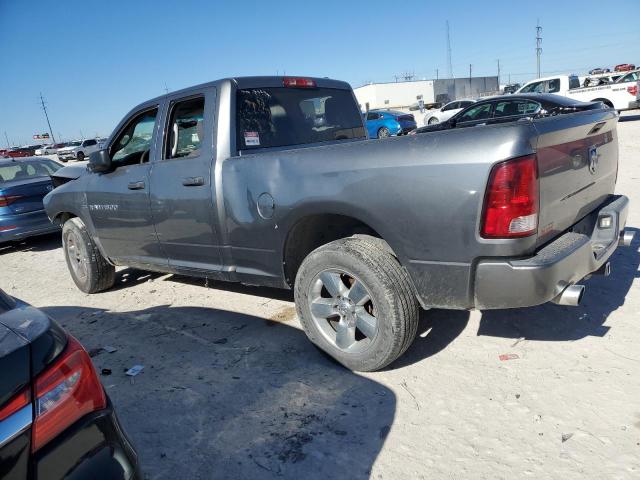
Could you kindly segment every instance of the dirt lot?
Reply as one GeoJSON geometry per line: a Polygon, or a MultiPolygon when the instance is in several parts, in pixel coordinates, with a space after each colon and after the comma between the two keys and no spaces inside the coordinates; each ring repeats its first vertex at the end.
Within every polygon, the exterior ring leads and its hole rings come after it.
{"type": "MultiPolygon", "coordinates": [[[[0,288],[49,312],[89,348],[111,345],[118,351],[94,356],[97,369],[110,368],[113,375],[100,377],[138,451],[147,478],[355,478],[396,479],[557,478],[640,479],[640,330],[639,232],[632,248],[620,249],[614,254],[612,276],[588,279],[584,305],[577,308],[544,305],[536,308],[486,312],[454,312],[435,310],[422,313],[418,339],[403,358],[386,371],[365,375],[346,372],[309,344],[299,326],[289,292],[216,283],[126,269],[119,271],[116,287],[106,293],[89,296],[78,291],[70,279],[57,236],[47,237],[0,249],[0,288]],[[144,364],[144,371],[132,381],[123,372],[134,364],[144,364]],[[517,359],[500,361],[500,354],[517,354],[517,359]]],[[[640,227],[640,115],[626,115],[619,128],[621,162],[617,190],[633,199],[629,227],[640,227]]]]}

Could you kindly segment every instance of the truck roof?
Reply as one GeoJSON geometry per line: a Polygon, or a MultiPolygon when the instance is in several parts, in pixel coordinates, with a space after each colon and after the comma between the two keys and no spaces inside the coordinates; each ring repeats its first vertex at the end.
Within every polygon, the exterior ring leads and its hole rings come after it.
{"type": "Polygon", "coordinates": [[[318,87],[325,88],[351,89],[350,83],[325,77],[317,77],[294,75],[287,75],[285,76],[253,76],[231,77],[224,78],[188,87],[155,97],[144,102],[135,107],[134,110],[150,102],[156,102],[166,97],[171,97],[182,94],[188,94],[193,90],[197,90],[209,87],[215,87],[227,82],[234,83],[237,88],[266,87],[283,87],[283,78],[303,78],[313,80],[318,87]]]}

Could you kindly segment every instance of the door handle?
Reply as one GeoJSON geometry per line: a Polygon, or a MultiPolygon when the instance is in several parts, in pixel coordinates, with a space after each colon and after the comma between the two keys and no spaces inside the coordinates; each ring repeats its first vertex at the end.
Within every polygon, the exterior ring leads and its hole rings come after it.
{"type": "Polygon", "coordinates": [[[128,189],[133,190],[137,190],[144,189],[145,187],[145,182],[143,181],[138,181],[134,182],[129,182],[128,185],[128,189]]]}
{"type": "Polygon", "coordinates": [[[187,178],[183,178],[182,184],[185,186],[200,186],[204,185],[204,178],[202,177],[185,177],[187,178]]]}

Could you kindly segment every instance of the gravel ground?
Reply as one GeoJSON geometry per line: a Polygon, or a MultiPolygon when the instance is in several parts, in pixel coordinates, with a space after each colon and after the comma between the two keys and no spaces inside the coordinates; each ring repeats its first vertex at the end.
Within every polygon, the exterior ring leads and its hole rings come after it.
{"type": "MultiPolygon", "coordinates": [[[[145,476],[152,479],[197,478],[369,478],[382,479],[557,478],[640,479],[640,338],[639,237],[631,248],[619,248],[612,259],[613,273],[609,278],[595,277],[587,281],[584,305],[574,308],[553,305],[482,313],[435,310],[422,313],[418,338],[405,356],[385,371],[369,374],[355,374],[342,369],[309,344],[299,326],[290,292],[201,281],[173,275],[157,275],[130,269],[119,270],[116,286],[108,292],[89,296],[77,291],[68,274],[57,235],[0,249],[0,287],[50,313],[89,349],[108,345],[118,348],[114,353],[103,352],[93,358],[97,369],[110,368],[113,374],[100,377],[137,449],[145,476]],[[144,371],[132,380],[123,371],[135,364],[144,364],[144,371]],[[501,362],[500,354],[515,354],[518,358],[501,362]]],[[[626,115],[618,126],[621,162],[617,190],[633,200],[628,226],[640,228],[640,115],[626,115]]]]}

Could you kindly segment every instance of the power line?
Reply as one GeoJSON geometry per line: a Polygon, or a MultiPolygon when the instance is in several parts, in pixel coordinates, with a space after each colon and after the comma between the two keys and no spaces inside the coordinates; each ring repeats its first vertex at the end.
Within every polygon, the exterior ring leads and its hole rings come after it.
{"type": "Polygon", "coordinates": [[[537,68],[537,78],[540,78],[540,59],[542,51],[541,44],[542,42],[542,38],[541,34],[542,28],[540,25],[539,19],[538,18],[536,29],[536,46],[537,68]]]}
{"type": "Polygon", "coordinates": [[[50,122],[46,106],[46,103],[41,92],[40,93],[40,100],[41,106],[44,112],[47,122],[49,128],[49,132],[51,136],[51,138],[54,144],[57,143],[53,134],[52,128],[50,122]]]}

